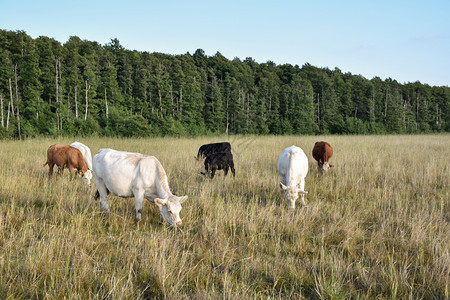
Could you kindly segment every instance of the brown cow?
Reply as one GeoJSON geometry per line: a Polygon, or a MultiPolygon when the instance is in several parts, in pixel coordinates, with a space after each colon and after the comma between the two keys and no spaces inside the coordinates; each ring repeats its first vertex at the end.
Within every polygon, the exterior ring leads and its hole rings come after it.
{"type": "Polygon", "coordinates": [[[92,170],[88,169],[85,163],[84,158],[80,150],[74,147],[66,145],[56,144],[49,147],[47,151],[47,162],[42,166],[49,165],[49,177],[51,177],[53,173],[53,168],[55,164],[58,166],[58,171],[61,175],[65,167],[68,168],[71,173],[75,173],[74,172],[76,168],[82,176],[83,181],[89,185],[92,177],[92,170]]]}
{"type": "Polygon", "coordinates": [[[333,154],[333,149],[329,143],[322,141],[315,143],[312,153],[313,158],[318,162],[319,169],[323,170],[327,170],[332,167],[335,167],[331,164],[329,164],[329,161],[333,154]]]}

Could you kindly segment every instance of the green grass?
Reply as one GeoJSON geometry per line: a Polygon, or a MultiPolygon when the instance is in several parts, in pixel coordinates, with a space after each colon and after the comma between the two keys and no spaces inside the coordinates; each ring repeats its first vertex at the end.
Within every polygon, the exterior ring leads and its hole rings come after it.
{"type": "Polygon", "coordinates": [[[252,299],[283,298],[449,299],[450,249],[450,135],[445,135],[398,136],[257,137],[247,136],[212,138],[159,138],[135,139],[91,138],[77,139],[90,147],[93,155],[102,147],[154,155],[159,159],[166,170],[172,192],[178,196],[189,195],[181,212],[184,227],[180,230],[161,225],[157,208],[145,202],[141,222],[135,223],[134,200],[108,196],[111,212],[108,216],[99,212],[99,202],[94,200],[95,186],[87,188],[80,178],[72,179],[67,172],[48,181],[48,167],[39,168],[45,162],[47,147],[55,143],[71,144],[75,139],[40,139],[0,142],[0,298],[73,299],[167,299],[216,298],[252,299]],[[301,147],[308,156],[310,169],[306,179],[307,207],[288,211],[282,192],[278,188],[277,160],[284,148],[294,144],[301,147]],[[223,178],[221,170],[212,182],[199,174],[203,164],[194,159],[200,144],[228,140],[232,143],[236,169],[236,178],[223,178]],[[311,156],[312,147],[317,140],[327,140],[334,148],[333,169],[321,175],[311,156]]]}

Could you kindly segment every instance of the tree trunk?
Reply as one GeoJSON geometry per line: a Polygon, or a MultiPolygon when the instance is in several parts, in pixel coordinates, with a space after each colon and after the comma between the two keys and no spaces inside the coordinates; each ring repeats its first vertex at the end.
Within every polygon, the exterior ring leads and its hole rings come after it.
{"type": "MultiPolygon", "coordinates": [[[[436,105],[436,124],[439,129],[440,129],[441,125],[440,127],[439,114],[439,107],[437,102],[436,105]]],[[[3,110],[2,111],[2,128],[3,126],[3,110]]],[[[2,109],[3,109],[3,105],[2,104],[2,109]]]]}
{"type": "Polygon", "coordinates": [[[15,66],[15,80],[16,96],[17,114],[18,132],[18,136],[20,141],[21,139],[21,135],[20,118],[20,112],[19,108],[20,104],[18,93],[18,87],[17,70],[17,63],[15,66]]]}
{"type": "Polygon", "coordinates": [[[270,93],[269,98],[269,115],[271,115],[271,113],[272,107],[271,109],[272,102],[271,104],[272,100],[272,93],[270,93]]]}
{"type": "Polygon", "coordinates": [[[77,96],[77,86],[75,86],[75,101],[74,99],[75,103],[75,116],[77,120],[79,118],[78,111],[77,96]]]}
{"type": "Polygon", "coordinates": [[[162,98],[160,89],[158,89],[159,101],[160,106],[161,118],[163,117],[163,113],[162,102],[162,98]]]}
{"type": "Polygon", "coordinates": [[[149,95],[149,104],[151,107],[151,112],[153,116],[154,113],[154,107],[152,103],[152,94],[150,90],[149,95]]]}
{"type": "Polygon", "coordinates": [[[227,94],[226,105],[226,129],[225,134],[228,135],[229,127],[229,94],[227,94]]]}
{"type": "MultiPolygon", "coordinates": [[[[59,94],[60,112],[60,128],[62,131],[63,123],[63,106],[62,108],[63,102],[63,95],[62,86],[58,84],[58,90],[62,90],[57,94],[59,94]]],[[[58,60],[58,69],[59,81],[62,81],[61,62],[60,58],[59,57],[58,60]]]]}
{"type": "Polygon", "coordinates": [[[418,93],[416,99],[416,130],[418,129],[419,119],[419,107],[420,93],[418,93]]]}
{"type": "Polygon", "coordinates": [[[317,94],[317,124],[320,129],[321,122],[320,121],[320,94],[317,94]]]}
{"type": "Polygon", "coordinates": [[[88,92],[90,88],[90,85],[88,85],[88,81],[86,79],[85,81],[85,92],[86,90],[85,95],[86,105],[85,116],[84,120],[86,121],[87,120],[88,108],[88,92]]]}
{"type": "Polygon", "coordinates": [[[385,101],[384,114],[384,122],[386,125],[387,118],[387,114],[388,98],[388,89],[386,89],[385,101]]]}
{"type": "Polygon", "coordinates": [[[246,121],[247,130],[248,130],[249,124],[249,113],[250,109],[249,100],[250,97],[248,96],[251,94],[247,93],[247,106],[246,121]]]}
{"type": "Polygon", "coordinates": [[[11,102],[8,102],[8,111],[7,116],[6,125],[7,131],[9,128],[9,124],[10,112],[10,108],[11,102]]]}
{"type": "Polygon", "coordinates": [[[70,117],[70,91],[68,91],[67,98],[68,96],[67,107],[67,121],[69,121],[70,117]]]}
{"type": "Polygon", "coordinates": [[[107,120],[109,116],[108,104],[107,99],[107,97],[106,88],[104,89],[105,95],[105,105],[106,113],[105,111],[106,115],[107,120]]]}
{"type": "Polygon", "coordinates": [[[372,95],[370,103],[369,112],[369,119],[370,123],[374,123],[375,121],[375,90],[372,86],[372,95]]]}
{"type": "Polygon", "coordinates": [[[174,101],[173,90],[173,86],[171,81],[170,88],[170,95],[172,107],[171,109],[172,111],[172,117],[174,117],[174,101]]]}
{"type": "Polygon", "coordinates": [[[180,115],[182,112],[182,86],[180,89],[180,101],[179,99],[180,103],[180,115]]]}
{"type": "Polygon", "coordinates": [[[1,93],[0,95],[0,102],[1,118],[1,125],[3,129],[4,126],[4,119],[3,104],[3,97],[1,93]]]}
{"type": "Polygon", "coordinates": [[[58,61],[56,58],[55,65],[55,84],[56,92],[55,90],[56,94],[56,101],[57,103],[59,98],[58,91],[59,93],[58,80],[58,61]]]}
{"type": "MultiPolygon", "coordinates": [[[[58,77],[58,59],[56,59],[55,62],[55,89],[56,99],[56,103],[58,103],[59,99],[59,94],[58,77]]],[[[57,107],[56,115],[57,117],[57,129],[59,132],[60,128],[59,112],[59,108],[57,107]]]]}
{"type": "Polygon", "coordinates": [[[11,110],[12,116],[16,115],[14,113],[13,93],[12,90],[12,86],[11,79],[9,79],[10,96],[10,100],[11,110]]]}

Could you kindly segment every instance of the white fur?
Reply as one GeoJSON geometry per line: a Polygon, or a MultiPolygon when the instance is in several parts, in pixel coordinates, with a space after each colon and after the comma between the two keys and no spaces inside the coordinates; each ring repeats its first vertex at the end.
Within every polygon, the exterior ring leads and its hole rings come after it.
{"type": "Polygon", "coordinates": [[[89,169],[81,175],[82,177],[83,182],[84,182],[89,186],[91,186],[91,180],[93,176],[92,171],[93,170],[89,169]]]}
{"type": "Polygon", "coordinates": [[[88,169],[92,170],[92,157],[90,149],[85,145],[79,142],[75,141],[70,146],[74,147],[80,150],[83,156],[85,163],[88,168],[88,169]]]}
{"type": "Polygon", "coordinates": [[[148,156],[138,153],[134,153],[112,150],[114,149],[100,149],[93,159],[93,164],[94,176],[97,188],[100,195],[100,209],[109,211],[109,207],[107,201],[107,190],[113,194],[120,197],[135,197],[136,219],[141,220],[141,213],[144,198],[157,205],[160,212],[161,219],[166,221],[173,226],[181,226],[181,220],[179,214],[182,208],[181,205],[187,198],[187,196],[179,197],[172,194],[170,190],[165,172],[159,161],[153,156],[148,156]]]}
{"type": "Polygon", "coordinates": [[[307,157],[302,149],[293,145],[292,147],[285,148],[278,161],[277,167],[280,178],[280,187],[285,193],[287,204],[289,208],[295,208],[295,203],[298,198],[299,193],[301,196],[301,205],[306,206],[304,195],[308,193],[304,190],[305,180],[308,170],[308,161],[307,157]]]}

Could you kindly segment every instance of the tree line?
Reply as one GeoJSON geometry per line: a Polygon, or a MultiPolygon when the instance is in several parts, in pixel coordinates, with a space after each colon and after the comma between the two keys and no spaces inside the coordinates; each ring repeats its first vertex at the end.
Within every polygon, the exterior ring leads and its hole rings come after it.
{"type": "Polygon", "coordinates": [[[390,78],[383,80],[378,77],[369,80],[361,76],[343,72],[338,69],[318,68],[307,63],[302,66],[286,64],[278,65],[272,62],[258,63],[251,58],[229,60],[218,52],[209,57],[200,48],[193,54],[173,55],[125,50],[116,38],[106,45],[72,36],[65,44],[44,36],[33,39],[23,31],[0,30],[0,105],[1,117],[0,138],[22,138],[38,136],[79,135],[100,135],[125,137],[159,135],[248,134],[368,134],[450,132],[450,88],[446,86],[431,86],[418,82],[401,84],[390,78]]]}

